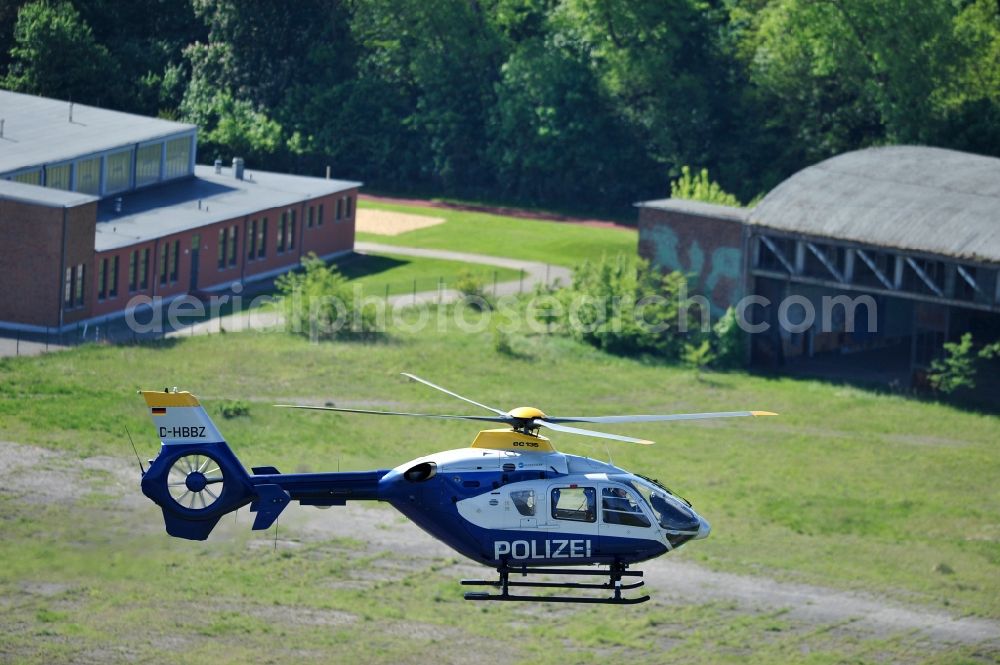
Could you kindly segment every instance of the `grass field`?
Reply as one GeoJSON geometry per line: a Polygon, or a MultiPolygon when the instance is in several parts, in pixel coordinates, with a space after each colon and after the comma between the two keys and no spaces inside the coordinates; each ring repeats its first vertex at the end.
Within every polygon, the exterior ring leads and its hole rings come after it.
{"type": "Polygon", "coordinates": [[[630,229],[590,227],[570,223],[533,220],[499,216],[485,213],[380,203],[359,200],[359,207],[444,218],[446,223],[393,236],[358,233],[357,240],[404,246],[422,247],[509,257],[573,267],[585,258],[598,258],[603,254],[614,255],[620,252],[634,254],[637,246],[637,231],[630,229]]]}
{"type": "MultiPolygon", "coordinates": [[[[769,579],[874,593],[891,602],[963,615],[1000,619],[1000,465],[997,418],[837,385],[735,374],[707,374],[605,355],[566,339],[541,335],[514,335],[517,358],[495,352],[492,334],[395,332],[381,343],[314,343],[280,334],[227,334],[135,347],[86,347],[32,359],[0,359],[0,439],[34,447],[14,447],[0,496],[0,604],[7,619],[0,625],[0,656],[19,662],[150,660],[156,662],[328,661],[439,662],[505,662],[560,663],[629,658],[637,662],[996,662],[1000,646],[930,645],[908,633],[857,636],[846,625],[805,625],[781,611],[750,611],[719,599],[693,597],[681,604],[648,603],[637,608],[483,607],[462,602],[455,559],[410,551],[391,537],[402,521],[385,508],[360,514],[387,543],[381,550],[350,535],[319,535],[293,518],[310,510],[291,507],[276,550],[273,533],[250,533],[246,515],[204,544],[167,539],[157,510],[139,494],[123,427],[128,425],[144,458],[159,447],[135,388],[174,385],[199,393],[245,465],[273,464],[285,471],[386,468],[430,451],[467,445],[476,428],[461,423],[300,413],[270,408],[275,401],[331,401],[341,406],[458,412],[460,404],[398,376],[408,370],[497,407],[533,404],[549,412],[659,412],[749,408],[779,411],[780,418],[621,427],[614,431],[657,439],[657,447],[611,447],[615,464],[657,476],[687,498],[713,523],[713,535],[668,556],[697,566],[769,579]],[[250,402],[251,416],[223,421],[216,409],[227,398],[250,402]]],[[[606,446],[560,435],[555,441],[561,450],[607,458],[606,446]]],[[[320,513],[329,522],[359,518],[353,505],[320,513]]]]}
{"type": "Polygon", "coordinates": [[[427,258],[375,253],[366,255],[358,255],[337,263],[339,271],[347,278],[361,285],[366,295],[397,295],[411,293],[414,289],[419,292],[436,290],[440,286],[444,289],[453,288],[457,278],[464,272],[474,275],[489,289],[495,278],[498,283],[517,280],[521,276],[518,270],[427,258]]]}

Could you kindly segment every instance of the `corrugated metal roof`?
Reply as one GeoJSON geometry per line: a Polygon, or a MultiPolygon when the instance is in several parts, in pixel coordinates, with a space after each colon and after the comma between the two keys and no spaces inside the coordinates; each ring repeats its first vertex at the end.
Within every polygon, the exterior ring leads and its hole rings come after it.
{"type": "Polygon", "coordinates": [[[749,214],[751,224],[785,231],[978,261],[1000,263],[1000,159],[938,148],[914,146],[897,146],[859,150],[834,157],[800,171],[776,187],[749,214]]]}
{"type": "Polygon", "coordinates": [[[0,179],[0,199],[17,201],[49,207],[65,208],[74,207],[96,201],[97,197],[79,193],[8,181],[0,179]]]}
{"type": "Polygon", "coordinates": [[[0,119],[4,120],[3,137],[0,141],[0,173],[9,173],[20,169],[70,160],[82,156],[172,135],[194,131],[196,126],[73,103],[72,123],[69,118],[70,102],[0,90],[0,119]]]}
{"type": "Polygon", "coordinates": [[[749,209],[709,203],[694,200],[671,198],[635,203],[636,207],[642,207],[656,209],[712,218],[730,219],[736,221],[745,221],[749,209]]]}
{"type": "MultiPolygon", "coordinates": [[[[247,169],[244,181],[233,177],[231,168],[225,168],[217,175],[211,166],[196,165],[194,177],[122,195],[123,202],[122,213],[114,213],[114,197],[104,199],[99,206],[94,248],[99,252],[122,248],[144,241],[186,231],[218,222],[255,214],[273,208],[287,206],[309,199],[361,187],[359,182],[290,175],[247,169]]],[[[332,222],[334,210],[325,210],[327,220],[332,222]]]]}

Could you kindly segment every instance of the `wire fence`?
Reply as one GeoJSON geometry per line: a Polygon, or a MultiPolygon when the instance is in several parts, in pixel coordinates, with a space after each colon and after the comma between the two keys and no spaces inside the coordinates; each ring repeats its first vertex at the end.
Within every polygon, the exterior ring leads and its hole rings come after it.
{"type": "MultiPolygon", "coordinates": [[[[262,306],[274,302],[278,294],[271,283],[244,290],[221,292],[217,296],[229,295],[229,301],[217,308],[205,308],[205,297],[181,296],[191,304],[200,303],[205,311],[204,315],[185,314],[181,325],[172,325],[163,311],[168,307],[164,303],[159,314],[151,307],[142,308],[130,319],[121,312],[64,326],[61,330],[55,327],[29,331],[0,329],[0,357],[34,356],[87,343],[110,344],[137,344],[160,343],[185,335],[218,334],[253,328],[252,319],[262,306]],[[163,323],[149,330],[147,325],[135,326],[130,323],[136,320],[145,323],[158,316],[163,323]]],[[[455,299],[459,278],[452,274],[447,276],[421,277],[407,280],[359,282],[362,295],[367,298],[382,298],[394,304],[443,304],[455,299]]],[[[521,294],[531,289],[531,276],[523,269],[511,280],[509,271],[494,270],[476,275],[481,295],[490,296],[521,294]]],[[[547,268],[545,280],[548,284],[549,272],[547,268]]]]}

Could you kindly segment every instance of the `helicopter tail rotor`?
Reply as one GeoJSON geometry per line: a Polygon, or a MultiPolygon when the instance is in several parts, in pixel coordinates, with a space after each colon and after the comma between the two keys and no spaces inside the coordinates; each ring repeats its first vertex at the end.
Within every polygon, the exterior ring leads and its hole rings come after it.
{"type": "Polygon", "coordinates": [[[144,494],[161,507],[167,533],[173,536],[194,540],[205,540],[221,517],[256,499],[260,493],[250,482],[250,476],[226,443],[197,399],[191,393],[172,391],[142,391],[163,446],[159,454],[142,475],[141,488],[144,494]]]}

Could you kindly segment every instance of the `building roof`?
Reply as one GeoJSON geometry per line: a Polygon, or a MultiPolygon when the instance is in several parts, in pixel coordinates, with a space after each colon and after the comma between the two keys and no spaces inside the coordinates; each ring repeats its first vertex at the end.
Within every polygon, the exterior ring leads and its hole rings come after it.
{"type": "Polygon", "coordinates": [[[223,168],[221,174],[215,174],[213,167],[198,165],[192,177],[122,195],[122,213],[114,213],[114,197],[103,200],[99,206],[94,249],[99,252],[117,249],[211,224],[258,213],[265,210],[290,205],[310,199],[360,187],[360,182],[317,178],[247,170],[244,180],[235,179],[230,168],[223,168]]]}
{"type": "Polygon", "coordinates": [[[0,117],[3,121],[3,135],[0,139],[0,173],[8,173],[25,168],[71,160],[78,157],[176,134],[195,131],[196,127],[192,125],[115,111],[74,103],[70,122],[70,102],[0,90],[0,117]]]}
{"type": "Polygon", "coordinates": [[[655,209],[717,219],[722,218],[741,222],[745,221],[749,210],[745,208],[703,202],[694,200],[674,198],[662,199],[636,203],[636,207],[655,209]]]}
{"type": "Polygon", "coordinates": [[[938,148],[914,146],[896,146],[867,149],[843,154],[826,160],[794,174],[769,193],[749,214],[749,223],[779,230],[873,245],[941,255],[966,260],[1000,263],[1000,159],[938,148]]]}
{"type": "Polygon", "coordinates": [[[81,193],[19,183],[0,179],[0,200],[13,200],[48,207],[65,208],[74,207],[88,203],[98,201],[97,197],[81,193]]]}

